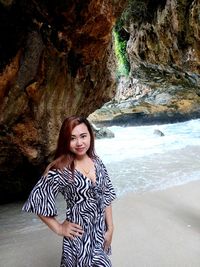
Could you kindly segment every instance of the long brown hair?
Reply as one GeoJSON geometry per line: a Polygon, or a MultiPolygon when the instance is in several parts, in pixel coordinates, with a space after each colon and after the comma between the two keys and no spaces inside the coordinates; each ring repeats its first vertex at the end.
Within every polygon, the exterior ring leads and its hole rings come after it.
{"type": "Polygon", "coordinates": [[[50,163],[47,167],[45,171],[45,175],[50,169],[54,168],[59,169],[63,169],[64,167],[68,167],[73,173],[74,169],[74,163],[75,155],[70,151],[70,147],[71,135],[73,129],[78,125],[84,123],[86,126],[89,132],[90,136],[90,146],[87,152],[87,153],[90,158],[94,158],[95,156],[94,143],[94,134],[92,128],[92,127],[87,119],[83,117],[79,116],[71,116],[66,118],[63,122],[60,130],[55,153],[54,160],[54,161],[50,163]]]}

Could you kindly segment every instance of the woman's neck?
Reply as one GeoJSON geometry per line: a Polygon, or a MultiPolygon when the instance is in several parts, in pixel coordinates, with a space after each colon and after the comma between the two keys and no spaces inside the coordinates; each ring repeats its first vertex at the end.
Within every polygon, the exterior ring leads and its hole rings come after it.
{"type": "Polygon", "coordinates": [[[82,156],[76,156],[75,159],[76,162],[83,162],[88,160],[89,158],[90,157],[86,154],[82,156]]]}

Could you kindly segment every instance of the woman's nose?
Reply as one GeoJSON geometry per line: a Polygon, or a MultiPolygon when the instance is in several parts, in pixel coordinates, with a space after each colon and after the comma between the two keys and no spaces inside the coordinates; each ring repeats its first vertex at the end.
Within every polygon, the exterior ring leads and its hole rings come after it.
{"type": "Polygon", "coordinates": [[[82,140],[79,138],[77,138],[77,145],[81,145],[82,144],[82,140]]]}

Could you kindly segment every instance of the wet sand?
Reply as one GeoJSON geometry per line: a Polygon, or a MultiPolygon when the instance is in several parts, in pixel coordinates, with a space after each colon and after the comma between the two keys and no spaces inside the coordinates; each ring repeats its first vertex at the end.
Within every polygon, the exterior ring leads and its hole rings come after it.
{"type": "MultiPolygon", "coordinates": [[[[115,201],[113,205],[113,211],[115,227],[112,249],[113,253],[112,257],[113,267],[200,267],[200,181],[196,181],[180,186],[175,187],[161,191],[144,193],[140,194],[136,193],[131,193],[115,201]]],[[[42,227],[42,229],[37,229],[27,232],[22,231],[12,236],[8,235],[6,239],[0,247],[0,267],[59,267],[61,254],[62,238],[58,237],[48,229],[42,227]]]]}

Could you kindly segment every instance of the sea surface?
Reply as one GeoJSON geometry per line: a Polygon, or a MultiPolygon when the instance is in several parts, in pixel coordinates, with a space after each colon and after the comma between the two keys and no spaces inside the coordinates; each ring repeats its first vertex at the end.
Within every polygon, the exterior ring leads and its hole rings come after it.
{"type": "Polygon", "coordinates": [[[115,134],[115,138],[109,139],[96,140],[96,152],[102,159],[106,165],[113,183],[116,189],[118,196],[121,196],[129,191],[137,192],[141,192],[153,190],[160,190],[177,185],[183,184],[191,181],[200,179],[200,119],[196,119],[185,122],[170,124],[146,126],[128,127],[121,127],[115,126],[108,128],[115,134]],[[163,132],[164,136],[161,136],[155,133],[157,131],[163,132]]]}
{"type": "MultiPolygon", "coordinates": [[[[125,127],[113,126],[108,128],[115,133],[115,138],[109,139],[96,140],[96,153],[100,156],[107,167],[109,174],[116,191],[119,198],[128,192],[142,193],[147,191],[162,190],[171,187],[183,184],[200,179],[200,119],[180,123],[160,125],[129,127],[125,127]],[[153,131],[160,130],[165,136],[160,136],[153,131]]],[[[1,228],[0,235],[1,242],[0,247],[4,248],[12,242],[18,242],[19,238],[25,233],[30,233],[39,229],[46,228],[35,215],[26,213],[21,211],[23,203],[17,202],[0,206],[0,224],[1,228]]],[[[65,205],[59,196],[58,201],[58,205],[61,212],[60,218],[64,217],[65,205]]]]}

